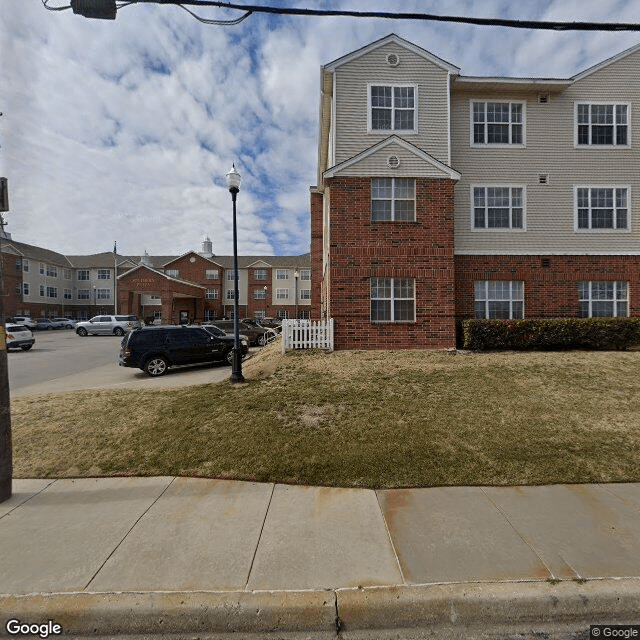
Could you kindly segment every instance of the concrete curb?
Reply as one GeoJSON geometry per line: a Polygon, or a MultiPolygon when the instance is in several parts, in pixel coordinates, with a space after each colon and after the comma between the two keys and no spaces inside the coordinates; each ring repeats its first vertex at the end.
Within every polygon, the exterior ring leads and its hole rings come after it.
{"type": "Polygon", "coordinates": [[[395,638],[397,629],[409,630],[407,637],[475,637],[490,638],[515,629],[523,637],[534,637],[541,632],[550,633],[562,628],[568,633],[587,630],[590,624],[640,624],[640,578],[561,582],[489,583],[382,587],[317,591],[78,593],[0,595],[0,610],[4,614],[0,637],[17,637],[8,633],[5,623],[12,618],[30,624],[42,624],[50,620],[62,626],[63,636],[88,637],[166,637],[197,633],[197,638],[251,637],[254,633],[262,637],[323,638],[340,638],[395,638]],[[472,628],[481,629],[476,636],[471,632],[472,628]]]}

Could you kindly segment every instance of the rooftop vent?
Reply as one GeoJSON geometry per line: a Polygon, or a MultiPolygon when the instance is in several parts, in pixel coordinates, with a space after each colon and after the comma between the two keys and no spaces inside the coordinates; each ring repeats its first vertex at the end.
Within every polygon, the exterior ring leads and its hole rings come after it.
{"type": "Polygon", "coordinates": [[[544,185],[550,184],[549,183],[549,174],[540,174],[539,177],[539,184],[544,185]]]}
{"type": "Polygon", "coordinates": [[[396,155],[390,155],[387,159],[387,166],[393,169],[398,168],[400,164],[400,160],[398,156],[396,155]]]}
{"type": "Polygon", "coordinates": [[[550,102],[550,97],[549,93],[540,93],[542,94],[538,94],[538,103],[542,104],[546,104],[550,102]]]}

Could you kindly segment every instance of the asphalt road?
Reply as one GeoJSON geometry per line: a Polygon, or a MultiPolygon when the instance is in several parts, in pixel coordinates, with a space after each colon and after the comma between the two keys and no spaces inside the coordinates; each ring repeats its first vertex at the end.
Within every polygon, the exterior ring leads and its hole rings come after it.
{"type": "Polygon", "coordinates": [[[121,367],[117,364],[121,338],[116,336],[94,336],[80,337],[71,330],[34,332],[36,343],[30,351],[13,350],[8,353],[9,384],[11,397],[39,395],[91,389],[166,388],[223,381],[230,376],[230,367],[225,363],[218,363],[172,369],[162,378],[152,378],[138,369],[121,367]]]}

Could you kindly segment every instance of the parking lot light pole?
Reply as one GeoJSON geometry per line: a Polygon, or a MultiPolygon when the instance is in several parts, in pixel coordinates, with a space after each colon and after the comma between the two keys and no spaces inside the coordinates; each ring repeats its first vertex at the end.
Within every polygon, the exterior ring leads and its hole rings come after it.
{"type": "Polygon", "coordinates": [[[232,198],[233,212],[233,241],[234,269],[234,349],[232,367],[232,371],[230,379],[231,384],[241,383],[245,381],[242,372],[242,354],[240,349],[239,328],[239,301],[237,244],[236,202],[237,194],[238,194],[241,181],[241,176],[236,170],[233,164],[230,172],[226,174],[228,188],[232,198]]]}

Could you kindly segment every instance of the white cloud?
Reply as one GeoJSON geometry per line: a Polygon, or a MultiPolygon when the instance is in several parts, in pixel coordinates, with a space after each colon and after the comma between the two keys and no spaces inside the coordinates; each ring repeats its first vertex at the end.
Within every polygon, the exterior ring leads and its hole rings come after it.
{"type": "MultiPolygon", "coordinates": [[[[71,254],[109,250],[116,239],[122,253],[172,254],[198,248],[204,233],[211,236],[216,254],[231,253],[231,201],[223,178],[233,161],[244,178],[238,201],[239,249],[246,254],[294,254],[309,251],[309,186],[315,184],[320,66],[393,31],[458,66],[464,75],[570,76],[640,41],[636,33],[609,33],[521,31],[440,23],[336,18],[275,18],[255,14],[234,28],[203,26],[176,6],[132,5],[119,11],[116,21],[87,20],[68,11],[52,13],[36,1],[16,3],[0,25],[1,69],[0,172],[11,180],[9,230],[16,239],[71,254]]],[[[532,19],[636,21],[635,6],[630,0],[606,3],[596,0],[539,0],[518,5],[506,0],[397,1],[392,10],[532,19]]],[[[362,2],[342,0],[322,5],[362,10],[362,2]]],[[[366,9],[389,11],[389,0],[372,0],[366,9]]],[[[218,17],[227,12],[211,10],[206,15],[218,17]]],[[[286,6],[304,6],[292,0],[286,6]]]]}

